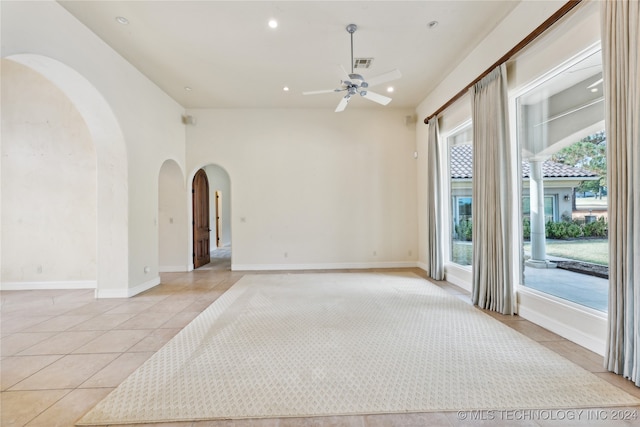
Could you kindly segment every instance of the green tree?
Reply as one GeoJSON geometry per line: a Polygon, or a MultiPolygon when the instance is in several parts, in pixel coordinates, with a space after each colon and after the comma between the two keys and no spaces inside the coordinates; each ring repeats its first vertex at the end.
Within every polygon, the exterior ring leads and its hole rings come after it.
{"type": "Polygon", "coordinates": [[[606,186],[606,175],[607,171],[606,152],[606,136],[604,130],[590,135],[559,151],[552,156],[550,160],[560,163],[575,167],[581,168],[594,173],[598,175],[600,179],[593,181],[584,181],[576,191],[586,191],[599,192],[601,187],[606,186]]]}

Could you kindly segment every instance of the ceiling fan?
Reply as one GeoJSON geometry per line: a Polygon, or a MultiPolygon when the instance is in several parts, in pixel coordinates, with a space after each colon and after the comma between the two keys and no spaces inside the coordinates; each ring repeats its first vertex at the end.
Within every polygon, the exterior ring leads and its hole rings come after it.
{"type": "Polygon", "coordinates": [[[334,89],[313,91],[303,92],[303,95],[311,95],[338,92],[347,92],[340,101],[335,112],[340,112],[344,110],[352,96],[358,94],[364,98],[386,106],[392,99],[390,98],[368,90],[369,88],[379,84],[397,79],[401,77],[401,73],[398,69],[373,77],[367,81],[361,74],[355,74],[353,68],[354,64],[353,49],[353,34],[357,29],[357,24],[350,24],[345,28],[351,37],[351,73],[349,74],[343,69],[345,77],[341,82],[341,87],[334,89]]]}

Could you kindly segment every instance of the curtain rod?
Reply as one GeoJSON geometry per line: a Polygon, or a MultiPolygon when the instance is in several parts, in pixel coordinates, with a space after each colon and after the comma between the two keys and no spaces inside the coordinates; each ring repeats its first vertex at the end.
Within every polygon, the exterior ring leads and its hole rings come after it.
{"type": "Polygon", "coordinates": [[[566,15],[570,11],[579,4],[583,0],[570,0],[557,11],[535,29],[520,42],[485,71],[443,105],[434,113],[424,119],[426,125],[430,119],[441,113],[468,92],[468,90],[498,66],[507,61],[552,26],[556,22],[566,15]]]}

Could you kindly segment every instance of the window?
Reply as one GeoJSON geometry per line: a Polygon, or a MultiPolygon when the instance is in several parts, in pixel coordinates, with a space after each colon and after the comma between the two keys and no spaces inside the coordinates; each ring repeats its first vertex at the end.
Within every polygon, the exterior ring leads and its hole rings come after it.
{"type": "Polygon", "coordinates": [[[451,197],[450,216],[450,260],[454,263],[465,266],[471,265],[472,255],[472,140],[472,129],[470,124],[465,124],[461,129],[452,133],[447,139],[449,157],[448,161],[450,176],[449,184],[451,197]]]}
{"type": "MultiPolygon", "coordinates": [[[[545,195],[544,200],[544,209],[545,223],[551,221],[557,221],[559,217],[556,215],[557,211],[556,207],[556,197],[551,195],[545,195]]],[[[530,197],[526,196],[523,196],[522,205],[522,213],[523,217],[530,217],[531,212],[530,209],[530,197]]]]}
{"type": "Polygon", "coordinates": [[[516,126],[523,171],[521,185],[523,197],[522,204],[524,248],[524,286],[606,313],[608,298],[608,262],[606,182],[606,136],[604,132],[604,110],[601,56],[600,51],[591,51],[516,98],[516,126]]]}
{"type": "MultiPolygon", "coordinates": [[[[458,224],[462,221],[470,221],[472,213],[472,197],[466,197],[454,196],[454,224],[458,224]]],[[[457,237],[460,238],[459,234],[457,237]]]]}

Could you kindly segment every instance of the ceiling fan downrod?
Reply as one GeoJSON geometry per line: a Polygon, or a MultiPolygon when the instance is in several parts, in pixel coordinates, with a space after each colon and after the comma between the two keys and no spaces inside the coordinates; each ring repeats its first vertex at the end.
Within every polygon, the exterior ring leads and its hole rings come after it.
{"type": "Polygon", "coordinates": [[[353,45],[353,34],[357,29],[357,25],[355,24],[350,24],[346,27],[346,31],[350,33],[351,43],[351,74],[354,74],[354,66],[353,45]]]}

